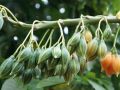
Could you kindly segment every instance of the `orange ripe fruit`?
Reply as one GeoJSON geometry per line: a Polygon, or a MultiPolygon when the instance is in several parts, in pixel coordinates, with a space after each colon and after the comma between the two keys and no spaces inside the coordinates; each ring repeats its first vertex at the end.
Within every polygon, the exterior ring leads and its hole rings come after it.
{"type": "Polygon", "coordinates": [[[116,57],[114,61],[113,62],[112,66],[114,70],[117,77],[118,77],[118,76],[120,72],[120,56],[118,55],[116,55],[116,57]]]}
{"type": "Polygon", "coordinates": [[[109,76],[110,76],[115,73],[115,72],[112,65],[113,63],[113,58],[112,61],[110,65],[109,66],[105,71],[108,77],[109,76]]]}
{"type": "Polygon", "coordinates": [[[102,58],[100,62],[101,64],[102,70],[107,70],[107,69],[110,65],[112,61],[112,56],[111,52],[110,52],[106,54],[104,58],[102,58]]]}

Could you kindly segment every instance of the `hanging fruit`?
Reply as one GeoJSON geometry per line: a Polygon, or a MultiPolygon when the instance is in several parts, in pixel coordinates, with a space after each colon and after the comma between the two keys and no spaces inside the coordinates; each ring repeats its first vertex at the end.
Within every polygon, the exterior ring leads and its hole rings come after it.
{"type": "MultiPolygon", "coordinates": [[[[114,50],[108,51],[107,49],[107,45],[105,41],[106,40],[110,39],[111,35],[112,35],[112,31],[107,21],[107,19],[105,19],[106,23],[106,26],[104,32],[100,29],[101,23],[104,19],[100,19],[97,30],[95,32],[95,36],[93,36],[89,29],[85,29],[87,28],[84,22],[82,15],[81,14],[81,19],[74,33],[67,43],[66,42],[62,28],[61,24],[62,23],[58,21],[58,25],[60,30],[60,35],[57,41],[53,42],[53,35],[54,29],[47,31],[46,32],[43,36],[39,43],[35,40],[34,39],[34,33],[33,33],[35,26],[34,24],[40,22],[40,21],[35,20],[32,25],[31,29],[21,45],[17,48],[13,55],[12,55],[4,61],[3,62],[0,67],[0,78],[15,77],[20,77],[22,80],[24,84],[28,84],[33,78],[38,79],[40,79],[46,77],[53,76],[57,75],[61,77],[64,77],[64,80],[68,82],[72,81],[74,78],[78,73],[83,74],[85,70],[86,72],[87,62],[94,60],[96,57],[100,58],[101,70],[106,72],[105,73],[109,76],[115,74],[117,77],[120,73],[120,57],[118,53],[117,55],[116,49],[114,50]],[[47,36],[49,31],[51,31],[48,37],[47,36]]],[[[0,30],[2,27],[4,22],[3,17],[3,12],[0,12],[0,30]]],[[[115,37],[113,47],[116,48],[116,43],[118,34],[118,30],[115,37]]],[[[0,9],[3,8],[2,6],[0,9]]]]}
{"type": "Polygon", "coordinates": [[[81,35],[79,43],[77,48],[76,49],[77,55],[80,56],[86,56],[87,48],[87,44],[84,36],[82,35],[81,35]]]}
{"type": "Polygon", "coordinates": [[[89,58],[93,57],[96,53],[98,49],[99,44],[99,40],[96,36],[93,40],[88,43],[87,48],[87,58],[89,61],[89,58]]]}
{"type": "Polygon", "coordinates": [[[107,51],[107,47],[104,40],[101,40],[98,48],[98,52],[97,53],[100,58],[102,58],[106,55],[107,51]]]}
{"type": "Polygon", "coordinates": [[[92,34],[89,30],[85,30],[84,32],[84,36],[87,43],[89,43],[92,39],[92,34]]]}
{"type": "Polygon", "coordinates": [[[79,43],[80,39],[80,32],[78,32],[74,34],[73,35],[69,40],[67,44],[67,48],[70,53],[73,53],[74,52],[76,47],[79,43]]]}
{"type": "Polygon", "coordinates": [[[117,76],[117,78],[120,73],[120,56],[118,55],[114,56],[116,57],[112,64],[112,66],[116,76],[117,76]]]}

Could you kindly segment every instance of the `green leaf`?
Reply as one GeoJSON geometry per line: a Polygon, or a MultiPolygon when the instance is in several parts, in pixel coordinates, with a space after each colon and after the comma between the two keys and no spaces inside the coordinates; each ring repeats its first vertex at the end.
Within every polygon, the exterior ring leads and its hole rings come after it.
{"type": "Polygon", "coordinates": [[[19,82],[15,79],[9,78],[11,79],[7,79],[2,86],[1,90],[28,90],[24,87],[26,86],[22,86],[24,85],[20,82],[20,79],[19,82]]]}
{"type": "Polygon", "coordinates": [[[46,79],[41,80],[37,85],[37,88],[41,88],[55,85],[60,84],[65,82],[63,78],[64,77],[55,76],[54,77],[50,77],[46,79]]]}
{"type": "Polygon", "coordinates": [[[93,81],[88,79],[88,81],[92,86],[95,90],[104,90],[106,89],[102,86],[93,81]]]}
{"type": "Polygon", "coordinates": [[[3,17],[1,11],[0,14],[0,31],[3,26],[4,22],[3,17]]]}
{"type": "Polygon", "coordinates": [[[107,90],[114,90],[114,88],[112,82],[109,80],[106,79],[102,80],[102,82],[103,84],[107,90]]]}
{"type": "Polygon", "coordinates": [[[33,79],[27,86],[27,90],[45,90],[42,88],[37,88],[36,86],[40,80],[36,79],[33,79]]]}

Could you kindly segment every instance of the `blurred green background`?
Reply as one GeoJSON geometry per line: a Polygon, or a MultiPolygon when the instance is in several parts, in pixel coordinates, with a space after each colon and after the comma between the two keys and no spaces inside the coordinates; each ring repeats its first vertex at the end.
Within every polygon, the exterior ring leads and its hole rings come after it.
{"type": "MultiPolygon", "coordinates": [[[[86,15],[93,15],[91,16],[100,15],[115,15],[120,9],[120,0],[0,0],[0,3],[10,9],[18,19],[19,20],[28,23],[32,23],[35,19],[42,20],[48,20],[48,21],[61,19],[72,18],[79,18],[81,14],[86,15]]],[[[102,74],[100,70],[101,70],[99,60],[95,60],[95,61],[89,63],[88,68],[85,74],[77,76],[69,85],[65,83],[61,84],[58,83],[63,82],[63,79],[59,79],[58,77],[51,77],[47,79],[39,80],[34,80],[29,84],[27,86],[23,86],[20,81],[21,80],[8,79],[10,80],[0,80],[0,84],[1,90],[88,90],[119,90],[120,88],[120,77],[117,78],[116,76],[108,77],[102,72],[102,74]]],[[[29,30],[30,29],[24,28],[16,27],[12,24],[5,21],[4,25],[1,31],[0,32],[0,62],[1,62],[12,54],[24,39],[27,34],[29,30]]],[[[73,27],[69,26],[63,26],[63,28],[66,32],[65,33],[66,40],[67,39],[72,35],[76,26],[73,27]]],[[[44,30],[39,30],[35,31],[35,37],[37,38],[38,42],[44,33],[46,31],[43,29],[44,30]]],[[[93,33],[93,35],[96,28],[96,24],[94,24],[89,27],[93,33]]],[[[115,32],[116,26],[116,24],[111,24],[111,29],[112,27],[113,32],[115,32]]],[[[108,41],[110,42],[107,42],[108,47],[112,46],[113,41],[108,41]]],[[[120,49],[119,45],[119,39],[117,43],[118,47],[118,53],[120,49]]],[[[54,41],[58,36],[57,34],[53,37],[54,41]]],[[[59,30],[55,32],[59,34],[59,30]]]]}

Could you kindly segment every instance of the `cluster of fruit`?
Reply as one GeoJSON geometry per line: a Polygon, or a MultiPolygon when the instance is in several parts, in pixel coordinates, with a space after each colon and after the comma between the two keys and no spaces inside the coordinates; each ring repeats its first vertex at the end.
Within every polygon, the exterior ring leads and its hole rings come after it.
{"type": "MultiPolygon", "coordinates": [[[[95,34],[94,39],[92,33],[87,29],[82,27],[80,31],[75,31],[75,32],[72,37],[68,40],[67,45],[65,42],[63,35],[61,32],[60,41],[62,36],[62,42],[58,42],[53,45],[50,44],[48,47],[46,45],[42,47],[38,46],[37,41],[33,40],[30,38],[29,42],[25,45],[22,43],[16,51],[18,52],[12,55],[3,62],[0,67],[0,78],[16,77],[20,77],[24,83],[24,84],[29,83],[32,79],[33,78],[38,78],[38,79],[57,75],[61,77],[62,76],[67,81],[71,81],[77,74],[82,72],[85,70],[87,63],[88,62],[95,59],[97,57],[98,57],[102,60],[100,61],[101,63],[102,69],[105,70],[106,73],[110,75],[114,74],[114,73],[118,75],[120,70],[118,69],[120,69],[117,64],[117,67],[116,65],[120,60],[118,60],[119,58],[111,53],[108,53],[107,55],[107,47],[104,40],[105,39],[109,38],[111,36],[112,32],[110,27],[109,24],[106,24],[106,27],[103,33],[99,26],[95,32],[95,34]],[[113,70],[114,68],[114,72],[113,74],[113,70]]],[[[32,37],[33,33],[31,30],[31,35],[32,37]]],[[[49,35],[52,36],[52,34],[49,35]]]]}

